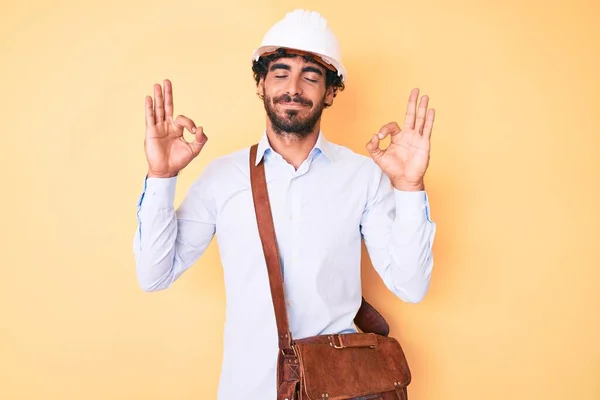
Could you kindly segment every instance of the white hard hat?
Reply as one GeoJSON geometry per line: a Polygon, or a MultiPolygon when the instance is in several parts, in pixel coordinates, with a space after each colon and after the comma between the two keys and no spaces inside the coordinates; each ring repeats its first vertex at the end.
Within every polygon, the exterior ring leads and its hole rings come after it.
{"type": "Polygon", "coordinates": [[[258,60],[263,54],[274,52],[279,48],[283,48],[302,51],[314,54],[320,57],[325,63],[330,65],[336,70],[338,75],[342,77],[342,81],[346,79],[346,70],[342,62],[340,45],[336,37],[327,25],[327,21],[318,12],[299,9],[286,13],[284,18],[273,25],[267,32],[263,38],[261,45],[253,52],[252,59],[254,61],[258,60]]]}

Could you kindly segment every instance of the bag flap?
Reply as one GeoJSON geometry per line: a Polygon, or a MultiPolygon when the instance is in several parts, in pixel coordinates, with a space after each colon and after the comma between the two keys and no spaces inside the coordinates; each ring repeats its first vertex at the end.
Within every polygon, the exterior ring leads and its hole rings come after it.
{"type": "Polygon", "coordinates": [[[348,334],[313,337],[294,341],[302,372],[301,384],[309,399],[343,399],[397,390],[408,385],[411,379],[410,370],[403,351],[399,343],[394,338],[373,334],[354,333],[348,334]]]}

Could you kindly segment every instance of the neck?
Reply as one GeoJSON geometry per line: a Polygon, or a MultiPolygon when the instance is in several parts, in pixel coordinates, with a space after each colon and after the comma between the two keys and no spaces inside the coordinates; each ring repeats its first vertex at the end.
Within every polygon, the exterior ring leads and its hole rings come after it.
{"type": "Polygon", "coordinates": [[[320,130],[319,122],[317,123],[312,131],[307,135],[301,138],[291,133],[279,133],[275,132],[269,120],[267,122],[267,126],[266,133],[270,144],[274,151],[281,155],[284,159],[296,169],[306,160],[310,152],[315,146],[320,130]]]}

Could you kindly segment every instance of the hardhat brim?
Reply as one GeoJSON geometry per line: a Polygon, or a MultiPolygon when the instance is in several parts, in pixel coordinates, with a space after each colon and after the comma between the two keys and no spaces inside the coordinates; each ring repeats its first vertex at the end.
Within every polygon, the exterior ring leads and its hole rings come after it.
{"type": "Polygon", "coordinates": [[[274,46],[262,46],[258,48],[253,52],[252,61],[258,61],[260,57],[266,56],[277,53],[278,49],[283,49],[291,53],[303,55],[304,54],[311,55],[326,68],[332,71],[337,72],[338,76],[342,76],[342,81],[344,81],[346,77],[346,72],[345,67],[333,59],[323,54],[316,52],[293,48],[280,46],[274,46]]]}

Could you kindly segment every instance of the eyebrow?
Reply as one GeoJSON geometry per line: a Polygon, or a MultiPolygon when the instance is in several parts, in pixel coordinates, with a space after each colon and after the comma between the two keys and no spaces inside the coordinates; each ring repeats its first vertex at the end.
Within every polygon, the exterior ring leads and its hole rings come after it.
{"type": "MultiPolygon", "coordinates": [[[[273,71],[277,69],[282,69],[290,71],[291,69],[292,68],[288,65],[283,63],[275,63],[270,67],[270,71],[273,71]]],[[[311,66],[305,66],[302,70],[302,72],[313,72],[318,74],[322,76],[323,74],[321,70],[319,68],[311,66]]]]}
{"type": "Polygon", "coordinates": [[[273,71],[277,69],[291,70],[290,66],[286,64],[280,63],[275,63],[270,67],[270,71],[273,71]]]}
{"type": "Polygon", "coordinates": [[[318,74],[322,76],[323,75],[322,71],[318,68],[310,66],[307,66],[302,69],[302,72],[313,72],[318,74]]]}

